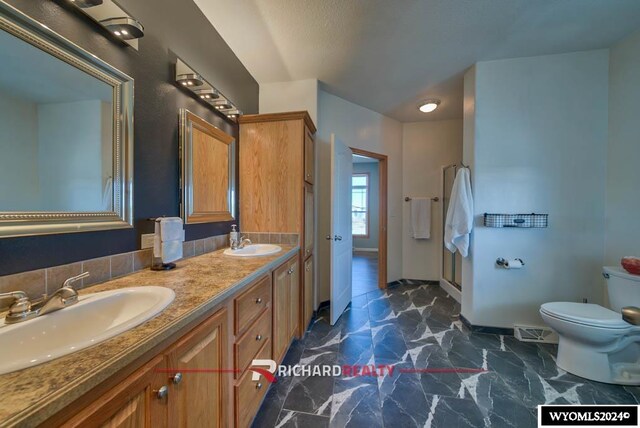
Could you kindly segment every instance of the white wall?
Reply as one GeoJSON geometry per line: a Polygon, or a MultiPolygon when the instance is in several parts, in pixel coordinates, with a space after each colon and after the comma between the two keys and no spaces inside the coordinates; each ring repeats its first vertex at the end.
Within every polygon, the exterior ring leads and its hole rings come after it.
{"type": "MultiPolygon", "coordinates": [[[[408,123],[403,124],[403,194],[409,196],[442,197],[442,167],[459,162],[462,158],[462,120],[435,121],[408,123]]],[[[403,256],[403,278],[437,280],[441,279],[442,243],[442,201],[432,203],[431,240],[414,240],[410,235],[410,203],[403,203],[403,230],[402,234],[403,256]]]]}
{"type": "Polygon", "coordinates": [[[349,146],[389,156],[388,158],[388,281],[394,281],[402,277],[402,124],[397,121],[328,93],[320,89],[319,93],[318,132],[316,136],[317,172],[316,182],[318,230],[317,235],[317,267],[318,277],[317,302],[329,300],[330,290],[328,273],[329,259],[329,243],[323,238],[329,233],[330,223],[330,136],[332,132],[349,146]]]}
{"type": "Polygon", "coordinates": [[[640,186],[640,35],[639,30],[610,49],[609,103],[609,136],[608,159],[605,265],[619,265],[620,258],[627,255],[640,256],[640,227],[637,223],[640,212],[640,199],[638,190],[640,186]]]}
{"type": "Polygon", "coordinates": [[[21,98],[16,98],[4,93],[0,93],[0,211],[27,211],[40,209],[39,198],[39,188],[37,164],[38,150],[37,127],[37,105],[21,98]]]}
{"type": "MultiPolygon", "coordinates": [[[[475,202],[476,227],[472,241],[471,260],[464,261],[462,313],[472,324],[511,328],[515,324],[544,325],[537,312],[541,303],[558,300],[579,301],[583,298],[599,303],[602,296],[601,268],[603,259],[608,100],[608,50],[594,51],[477,63],[469,73],[475,74],[474,108],[465,108],[465,122],[474,121],[473,127],[465,125],[465,157],[470,156],[475,202]],[[483,212],[528,213],[550,213],[548,229],[493,229],[480,226],[483,212]],[[521,257],[527,265],[523,270],[510,271],[497,268],[494,261],[499,257],[521,257]]],[[[465,81],[471,84],[473,79],[468,77],[465,81]]]]}
{"type": "Polygon", "coordinates": [[[318,81],[314,79],[286,82],[266,83],[260,84],[259,93],[259,112],[262,114],[304,110],[308,111],[311,118],[316,125],[318,124],[318,81]]]}
{"type": "Polygon", "coordinates": [[[368,211],[369,209],[368,237],[353,237],[353,248],[360,249],[378,250],[379,245],[379,162],[357,163],[353,162],[353,173],[368,173],[369,180],[368,211]]]}

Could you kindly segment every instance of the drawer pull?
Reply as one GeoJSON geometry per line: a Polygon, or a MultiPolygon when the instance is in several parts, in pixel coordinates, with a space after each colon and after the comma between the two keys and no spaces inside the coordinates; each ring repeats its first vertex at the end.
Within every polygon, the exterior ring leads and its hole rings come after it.
{"type": "Polygon", "coordinates": [[[153,392],[155,392],[158,399],[160,399],[160,400],[165,398],[168,396],[169,390],[167,386],[165,385],[158,390],[154,390],[153,392]]]}
{"type": "Polygon", "coordinates": [[[257,304],[261,304],[262,302],[262,298],[258,297],[257,299],[256,297],[255,303],[257,304]]]}
{"type": "Polygon", "coordinates": [[[173,384],[177,385],[181,383],[183,377],[182,373],[178,372],[172,378],[172,380],[173,384]]]}
{"type": "Polygon", "coordinates": [[[258,390],[262,388],[263,384],[259,382],[256,384],[256,389],[258,390]]]}
{"type": "Polygon", "coordinates": [[[258,334],[256,337],[256,341],[258,341],[262,340],[262,335],[258,334]]]}

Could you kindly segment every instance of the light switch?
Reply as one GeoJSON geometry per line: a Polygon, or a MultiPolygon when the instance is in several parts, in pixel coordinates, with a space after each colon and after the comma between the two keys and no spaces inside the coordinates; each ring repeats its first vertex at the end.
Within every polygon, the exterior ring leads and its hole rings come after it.
{"type": "Polygon", "coordinates": [[[141,249],[152,248],[153,248],[154,244],[154,240],[155,234],[151,233],[153,234],[145,234],[141,235],[141,249]]]}

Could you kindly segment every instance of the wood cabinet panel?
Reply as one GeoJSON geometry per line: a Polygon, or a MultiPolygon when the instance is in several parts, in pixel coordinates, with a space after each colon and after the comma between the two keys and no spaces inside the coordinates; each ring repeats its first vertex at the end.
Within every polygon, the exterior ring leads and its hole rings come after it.
{"type": "Polygon", "coordinates": [[[307,258],[313,253],[314,243],[314,187],[308,184],[305,184],[305,195],[304,202],[305,200],[304,213],[304,257],[307,258]]]}
{"type": "Polygon", "coordinates": [[[309,257],[305,262],[304,267],[303,282],[304,280],[303,289],[303,328],[306,329],[309,325],[313,316],[314,306],[313,308],[314,296],[314,291],[313,287],[314,279],[314,272],[313,257],[309,257]]]}
{"type": "Polygon", "coordinates": [[[286,121],[254,123],[240,126],[240,139],[241,143],[239,152],[241,181],[240,192],[240,220],[244,230],[255,232],[297,232],[301,231],[302,211],[302,197],[301,186],[303,171],[303,151],[301,147],[304,129],[303,122],[298,120],[286,120],[286,121]]]}
{"type": "Polygon", "coordinates": [[[272,314],[270,309],[263,312],[258,320],[236,341],[235,348],[235,368],[239,370],[245,370],[251,363],[255,356],[264,344],[270,340],[271,336],[272,314]]]}
{"type": "Polygon", "coordinates": [[[267,275],[260,279],[248,290],[244,292],[238,297],[234,299],[234,321],[235,326],[234,331],[236,335],[242,334],[251,324],[265,309],[271,305],[271,296],[272,292],[271,285],[271,275],[267,275]]]}
{"type": "Polygon", "coordinates": [[[312,135],[309,129],[305,128],[304,153],[304,178],[307,183],[312,184],[314,183],[315,171],[315,143],[312,135]]]}
{"type": "Polygon", "coordinates": [[[143,428],[168,427],[168,398],[158,398],[157,392],[161,387],[166,386],[166,375],[162,372],[166,365],[163,356],[158,356],[137,371],[119,385],[102,396],[62,426],[67,427],[83,427],[92,428],[96,427],[115,428],[143,428]]]}
{"type": "MultiPolygon", "coordinates": [[[[238,428],[249,427],[268,388],[268,382],[262,377],[257,382],[252,380],[252,372],[247,370],[242,375],[239,381],[235,387],[235,421],[238,428]]],[[[256,357],[260,359],[270,359],[271,355],[271,343],[267,342],[262,347],[256,357]]]]}
{"type": "Polygon", "coordinates": [[[227,426],[228,417],[226,400],[228,395],[227,387],[229,374],[214,371],[227,368],[227,337],[226,310],[222,309],[180,340],[167,354],[168,368],[171,372],[167,375],[170,382],[170,396],[169,427],[218,427],[227,426]],[[176,376],[180,372],[182,379],[178,382],[176,376]]]}
{"type": "Polygon", "coordinates": [[[299,336],[301,303],[300,276],[300,266],[299,257],[295,256],[289,263],[289,286],[288,319],[288,329],[287,348],[292,338],[299,336]]]}
{"type": "Polygon", "coordinates": [[[290,301],[289,294],[289,263],[287,262],[274,271],[273,276],[273,334],[272,338],[273,356],[277,363],[281,361],[288,346],[289,340],[288,317],[288,311],[287,307],[290,301]]]}

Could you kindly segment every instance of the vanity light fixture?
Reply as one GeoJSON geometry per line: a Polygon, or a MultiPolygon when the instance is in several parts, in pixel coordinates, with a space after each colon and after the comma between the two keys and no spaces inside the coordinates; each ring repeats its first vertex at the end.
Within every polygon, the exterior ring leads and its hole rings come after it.
{"type": "Polygon", "coordinates": [[[115,0],[69,0],[69,3],[75,6],[85,14],[91,18],[103,27],[118,39],[138,50],[138,40],[144,36],[144,28],[141,22],[134,18],[115,2],[115,0]]]}
{"type": "Polygon", "coordinates": [[[437,109],[440,104],[440,100],[436,99],[432,99],[430,100],[426,100],[421,103],[418,107],[419,110],[424,113],[428,113],[432,112],[437,109]]]}
{"type": "Polygon", "coordinates": [[[193,91],[202,99],[206,101],[212,101],[218,99],[220,96],[216,90],[212,89],[199,89],[193,91]]]}
{"type": "Polygon", "coordinates": [[[185,73],[176,76],[176,81],[184,86],[191,87],[195,87],[202,86],[204,82],[203,81],[202,77],[195,73],[185,73]]]}
{"type": "Polygon", "coordinates": [[[175,80],[179,87],[186,89],[201,101],[205,102],[209,106],[229,120],[237,121],[237,118],[243,113],[216,88],[208,82],[198,73],[185,63],[185,62],[178,58],[176,63],[175,76],[175,80]]]}
{"type": "Polygon", "coordinates": [[[103,4],[103,0],[70,0],[72,3],[79,7],[84,9],[96,6],[103,4]]]}
{"type": "Polygon", "coordinates": [[[134,19],[126,17],[119,18],[112,18],[101,21],[100,22],[103,26],[115,35],[125,40],[137,39],[143,37],[144,33],[144,28],[141,23],[134,19]]]}

